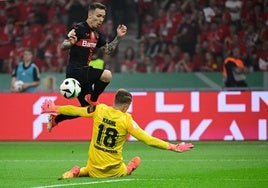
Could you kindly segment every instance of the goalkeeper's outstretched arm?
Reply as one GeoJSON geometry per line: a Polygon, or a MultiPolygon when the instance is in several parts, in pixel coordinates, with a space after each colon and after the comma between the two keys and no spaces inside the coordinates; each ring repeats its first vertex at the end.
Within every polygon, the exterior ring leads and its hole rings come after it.
{"type": "Polygon", "coordinates": [[[129,130],[130,134],[140,141],[150,146],[155,147],[160,149],[164,149],[178,152],[182,152],[190,150],[195,146],[191,143],[186,143],[182,142],[177,144],[173,144],[160,139],[152,136],[147,133],[142,129],[141,129],[135,121],[133,121],[133,125],[131,126],[129,130]]]}

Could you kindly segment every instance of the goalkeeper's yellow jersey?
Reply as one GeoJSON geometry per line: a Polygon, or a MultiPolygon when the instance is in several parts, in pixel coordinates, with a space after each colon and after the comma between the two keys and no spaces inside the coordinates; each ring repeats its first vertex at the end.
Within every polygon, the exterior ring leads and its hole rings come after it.
{"type": "Polygon", "coordinates": [[[132,118],[131,114],[117,110],[110,106],[104,104],[100,104],[96,106],[95,112],[89,113],[88,114],[87,107],[77,107],[69,105],[59,107],[58,112],[62,114],[79,116],[86,117],[91,117],[94,119],[92,137],[88,153],[89,157],[86,169],[87,168],[91,177],[118,177],[126,175],[127,173],[126,167],[124,163],[122,154],[123,146],[126,141],[128,134],[132,135],[132,136],[148,145],[159,148],[164,149],[168,149],[168,143],[164,141],[154,137],[148,134],[142,129],[138,125],[132,118]]]}

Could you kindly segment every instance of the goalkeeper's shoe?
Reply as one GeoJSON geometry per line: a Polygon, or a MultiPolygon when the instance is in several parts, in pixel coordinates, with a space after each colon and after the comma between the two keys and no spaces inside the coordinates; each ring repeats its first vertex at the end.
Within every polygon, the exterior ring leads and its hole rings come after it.
{"type": "Polygon", "coordinates": [[[127,165],[127,175],[129,175],[137,168],[138,168],[139,165],[141,161],[140,157],[137,156],[131,159],[131,160],[127,165]]]}
{"type": "Polygon", "coordinates": [[[54,127],[58,124],[55,122],[56,115],[54,114],[49,114],[48,119],[47,128],[48,132],[51,132],[53,128],[54,127]]]}
{"type": "Polygon", "coordinates": [[[63,179],[74,178],[79,176],[80,171],[80,167],[78,166],[74,166],[73,168],[66,172],[62,174],[62,175],[59,179],[58,177],[59,180],[63,179]]]}

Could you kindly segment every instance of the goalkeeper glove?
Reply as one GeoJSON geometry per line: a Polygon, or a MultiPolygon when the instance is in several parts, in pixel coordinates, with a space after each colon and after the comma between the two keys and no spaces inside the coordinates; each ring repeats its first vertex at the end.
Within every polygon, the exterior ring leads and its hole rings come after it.
{"type": "Polygon", "coordinates": [[[56,106],[52,100],[45,100],[41,106],[42,112],[40,113],[56,113],[58,108],[58,106],[56,106]]]}
{"type": "Polygon", "coordinates": [[[168,145],[168,149],[174,151],[179,152],[183,152],[191,150],[194,146],[192,143],[190,143],[180,142],[182,143],[174,144],[169,143],[168,145]]]}

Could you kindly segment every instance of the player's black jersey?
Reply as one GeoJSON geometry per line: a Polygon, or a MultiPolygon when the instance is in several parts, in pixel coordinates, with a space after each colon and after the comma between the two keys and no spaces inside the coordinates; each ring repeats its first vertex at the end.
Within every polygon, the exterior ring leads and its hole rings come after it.
{"type": "Polygon", "coordinates": [[[77,24],[71,29],[75,29],[76,37],[77,35],[77,40],[76,44],[72,46],[70,50],[70,54],[68,68],[74,69],[83,67],[88,66],[89,63],[92,58],[93,54],[95,48],[99,48],[105,45],[107,43],[106,42],[98,30],[94,30],[90,28],[87,22],[82,22],[77,24]]]}

